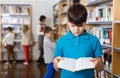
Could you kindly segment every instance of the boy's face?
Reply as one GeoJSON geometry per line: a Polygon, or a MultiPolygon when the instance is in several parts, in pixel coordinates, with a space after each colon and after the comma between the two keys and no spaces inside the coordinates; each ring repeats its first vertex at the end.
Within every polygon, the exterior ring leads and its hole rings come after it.
{"type": "Polygon", "coordinates": [[[78,36],[84,32],[85,26],[86,25],[85,22],[81,25],[83,26],[76,26],[76,25],[69,22],[69,24],[68,22],[69,28],[73,35],[78,36]]]}
{"type": "Polygon", "coordinates": [[[44,24],[46,21],[46,19],[43,19],[44,24]]]}

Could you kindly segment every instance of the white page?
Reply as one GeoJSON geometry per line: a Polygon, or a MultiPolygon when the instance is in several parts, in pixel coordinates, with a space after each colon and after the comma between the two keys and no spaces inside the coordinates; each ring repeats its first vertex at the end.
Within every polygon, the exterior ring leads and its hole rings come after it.
{"type": "Polygon", "coordinates": [[[87,57],[89,58],[80,58],[76,61],[76,65],[75,68],[76,66],[75,70],[77,71],[85,69],[89,69],[94,68],[94,63],[90,61],[91,57],[87,57]]]}
{"type": "Polygon", "coordinates": [[[60,62],[58,64],[58,68],[67,69],[65,70],[73,71],[74,73],[75,69],[75,59],[67,58],[62,59],[64,60],[60,60],[60,62]]]}

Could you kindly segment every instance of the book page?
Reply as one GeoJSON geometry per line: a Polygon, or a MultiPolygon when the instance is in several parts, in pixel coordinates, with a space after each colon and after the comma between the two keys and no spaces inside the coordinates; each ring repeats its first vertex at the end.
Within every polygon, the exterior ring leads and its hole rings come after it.
{"type": "Polygon", "coordinates": [[[86,69],[89,69],[94,68],[94,63],[89,60],[93,58],[89,57],[87,58],[79,58],[76,62],[75,70],[78,71],[86,69]]]}
{"type": "Polygon", "coordinates": [[[75,69],[75,59],[67,58],[63,58],[63,60],[60,60],[59,64],[58,62],[58,68],[67,69],[65,70],[73,71],[74,73],[75,69]]]}

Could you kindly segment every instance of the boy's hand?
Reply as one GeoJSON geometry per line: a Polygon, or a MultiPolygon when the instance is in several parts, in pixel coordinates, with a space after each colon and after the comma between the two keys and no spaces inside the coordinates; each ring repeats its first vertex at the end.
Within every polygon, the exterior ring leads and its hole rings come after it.
{"type": "Polygon", "coordinates": [[[94,62],[95,68],[95,70],[99,72],[103,70],[104,68],[104,64],[102,60],[102,58],[94,58],[90,60],[90,61],[94,62]]]}
{"type": "Polygon", "coordinates": [[[62,57],[58,56],[59,57],[54,58],[54,67],[56,71],[60,71],[59,70],[58,66],[57,68],[59,61],[63,59],[62,57]]]}

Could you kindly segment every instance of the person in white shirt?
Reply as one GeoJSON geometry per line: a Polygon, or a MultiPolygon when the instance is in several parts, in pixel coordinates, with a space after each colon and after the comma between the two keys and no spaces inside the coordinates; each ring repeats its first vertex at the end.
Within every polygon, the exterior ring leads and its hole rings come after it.
{"type": "Polygon", "coordinates": [[[39,19],[39,23],[40,22],[37,28],[38,42],[38,48],[40,52],[40,55],[37,61],[39,65],[39,63],[44,63],[44,58],[43,57],[44,53],[43,46],[44,32],[44,28],[46,27],[45,21],[46,23],[46,16],[42,15],[41,15],[39,19]]]}
{"type": "Polygon", "coordinates": [[[6,48],[7,52],[7,60],[6,64],[10,64],[10,57],[11,55],[13,59],[13,63],[16,63],[16,60],[13,49],[14,47],[14,40],[15,34],[13,33],[13,29],[10,27],[7,28],[7,33],[4,38],[3,40],[3,44],[6,48]]]}

